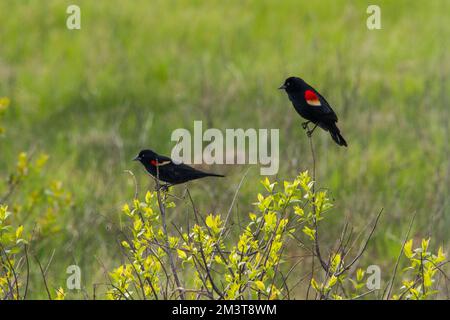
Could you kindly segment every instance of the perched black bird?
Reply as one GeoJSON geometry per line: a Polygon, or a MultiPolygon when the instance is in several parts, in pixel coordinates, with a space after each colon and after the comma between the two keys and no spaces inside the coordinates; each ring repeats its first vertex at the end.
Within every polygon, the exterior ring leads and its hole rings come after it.
{"type": "Polygon", "coordinates": [[[309,85],[302,79],[297,77],[289,77],[279,89],[283,89],[287,92],[288,96],[297,112],[308,121],[302,124],[304,129],[306,129],[309,122],[311,122],[315,125],[312,130],[307,131],[308,136],[311,136],[317,125],[326,131],[329,131],[332,138],[339,146],[347,146],[347,143],[341,134],[339,129],[336,124],[338,120],[337,116],[329,104],[322,95],[309,85]]]}
{"type": "Polygon", "coordinates": [[[174,163],[169,157],[159,155],[150,150],[143,150],[132,160],[141,162],[149,173],[156,178],[171,185],[174,185],[186,182],[192,180],[210,176],[221,177],[225,177],[222,175],[204,172],[195,169],[187,165],[181,163],[179,164],[174,163]]]}

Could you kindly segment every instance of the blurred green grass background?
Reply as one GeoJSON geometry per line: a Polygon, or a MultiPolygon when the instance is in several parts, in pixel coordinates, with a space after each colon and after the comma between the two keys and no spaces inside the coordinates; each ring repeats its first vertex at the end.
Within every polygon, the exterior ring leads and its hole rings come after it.
{"type": "MultiPolygon", "coordinates": [[[[422,237],[433,236],[433,245],[448,245],[449,213],[449,117],[450,67],[449,46],[450,30],[450,1],[378,1],[382,11],[382,30],[369,31],[366,26],[368,1],[132,1],[4,1],[0,2],[0,96],[10,96],[11,106],[6,118],[8,131],[5,139],[0,140],[0,166],[2,174],[13,170],[18,152],[36,149],[50,154],[45,176],[61,181],[73,195],[74,205],[66,214],[55,217],[58,228],[35,247],[39,258],[46,262],[54,252],[48,275],[52,287],[65,286],[66,266],[76,263],[82,268],[83,286],[91,293],[93,283],[106,282],[99,260],[109,269],[121,262],[114,225],[120,223],[120,207],[134,195],[133,180],[123,170],[132,170],[137,176],[141,196],[151,184],[141,167],[130,161],[144,146],[169,155],[174,144],[170,140],[171,131],[181,127],[193,130],[193,120],[204,120],[204,128],[280,128],[280,169],[277,179],[290,179],[302,170],[311,169],[311,159],[307,137],[300,126],[301,120],[284,94],[275,89],[290,75],[301,76],[326,96],[340,118],[340,127],[349,144],[349,149],[338,148],[324,131],[315,132],[318,185],[329,189],[335,199],[336,208],[325,223],[322,238],[324,245],[336,238],[346,217],[359,232],[382,207],[386,210],[364,263],[381,265],[387,276],[391,270],[411,216],[418,212],[412,236],[422,237]],[[66,29],[66,8],[70,3],[81,6],[81,30],[66,29]]],[[[236,187],[248,166],[215,166],[209,170],[226,173],[226,180],[206,180],[190,184],[191,193],[203,212],[226,213],[236,187]]],[[[233,220],[246,219],[257,192],[261,191],[258,167],[252,165],[239,196],[233,220]]],[[[36,269],[30,294],[36,298],[46,298],[40,274],[36,269]]],[[[186,207],[180,206],[170,218],[185,222],[186,207]]],[[[30,221],[30,226],[40,216],[38,211],[30,221]]]]}

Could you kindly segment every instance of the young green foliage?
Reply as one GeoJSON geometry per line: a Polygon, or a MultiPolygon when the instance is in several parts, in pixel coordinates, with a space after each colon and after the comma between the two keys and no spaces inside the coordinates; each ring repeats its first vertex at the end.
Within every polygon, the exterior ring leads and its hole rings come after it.
{"type": "Polygon", "coordinates": [[[6,205],[0,205],[0,297],[7,299],[11,299],[16,300],[21,298],[21,291],[22,283],[18,268],[20,259],[23,255],[23,246],[27,243],[23,236],[23,225],[17,226],[13,226],[10,222],[11,213],[6,205]]]}
{"type": "Polygon", "coordinates": [[[420,247],[413,249],[413,240],[411,239],[405,243],[404,250],[404,254],[408,261],[408,266],[403,269],[404,278],[402,280],[402,286],[399,293],[394,295],[392,299],[423,300],[437,294],[439,292],[434,289],[436,285],[436,279],[438,272],[443,272],[441,268],[446,262],[446,256],[444,253],[443,247],[439,247],[437,254],[435,254],[429,251],[429,246],[430,238],[422,240],[420,247]]]}
{"type": "MultiPolygon", "coordinates": [[[[169,298],[178,297],[182,291],[187,293],[187,298],[228,299],[282,299],[288,290],[280,274],[281,266],[283,262],[283,251],[294,235],[315,241],[315,222],[323,220],[323,214],[333,206],[324,191],[313,192],[313,182],[306,171],[290,182],[285,182],[279,191],[276,183],[270,183],[268,178],[261,182],[268,193],[257,195],[256,211],[250,213],[248,223],[243,226],[235,241],[229,237],[230,229],[225,223],[228,219],[218,214],[209,214],[204,218],[195,211],[196,222],[186,233],[176,227],[177,235],[168,234],[169,248],[165,247],[160,211],[158,207],[156,192],[148,192],[143,203],[135,199],[132,206],[125,205],[123,211],[127,221],[127,226],[122,243],[128,262],[110,272],[111,288],[108,293],[108,298],[113,299],[150,298],[169,298]],[[168,265],[167,249],[177,258],[175,262],[183,283],[181,288],[176,288],[174,278],[163,267],[168,265]]],[[[337,278],[333,275],[327,283],[328,289],[335,285],[337,278]]],[[[165,209],[173,207],[173,203],[164,201],[165,209]]],[[[335,272],[339,271],[339,262],[336,262],[335,272]]]]}

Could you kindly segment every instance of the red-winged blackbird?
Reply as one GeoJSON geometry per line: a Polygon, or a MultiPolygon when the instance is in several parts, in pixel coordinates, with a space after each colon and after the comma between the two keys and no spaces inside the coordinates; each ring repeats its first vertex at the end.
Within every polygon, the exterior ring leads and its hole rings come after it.
{"type": "Polygon", "coordinates": [[[192,180],[210,176],[221,177],[225,177],[222,175],[204,172],[195,169],[182,163],[178,164],[174,163],[169,157],[162,156],[157,154],[151,150],[143,150],[132,160],[141,162],[149,173],[156,178],[171,185],[174,185],[186,182],[192,180]]]}
{"type": "Polygon", "coordinates": [[[335,113],[329,104],[322,95],[309,85],[302,79],[297,77],[289,77],[279,89],[283,89],[287,92],[288,96],[297,112],[308,121],[302,124],[304,129],[306,129],[309,122],[311,122],[315,125],[312,130],[307,131],[308,136],[311,136],[316,127],[318,126],[325,130],[330,132],[331,136],[336,143],[341,146],[347,146],[347,143],[341,134],[339,129],[336,124],[338,119],[335,113]]]}

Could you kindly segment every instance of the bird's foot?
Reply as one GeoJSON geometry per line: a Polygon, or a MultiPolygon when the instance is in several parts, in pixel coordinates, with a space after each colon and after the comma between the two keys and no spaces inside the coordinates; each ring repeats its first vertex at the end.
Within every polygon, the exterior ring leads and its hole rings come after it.
{"type": "Polygon", "coordinates": [[[165,185],[160,185],[158,189],[158,191],[167,192],[169,189],[171,185],[172,184],[163,184],[165,185]]]}
{"type": "Polygon", "coordinates": [[[309,123],[311,122],[309,121],[304,122],[302,124],[302,128],[306,130],[306,128],[307,128],[309,123]]]}
{"type": "Polygon", "coordinates": [[[317,127],[318,125],[317,124],[310,130],[309,130],[306,132],[308,137],[311,137],[312,134],[317,127]]]}

